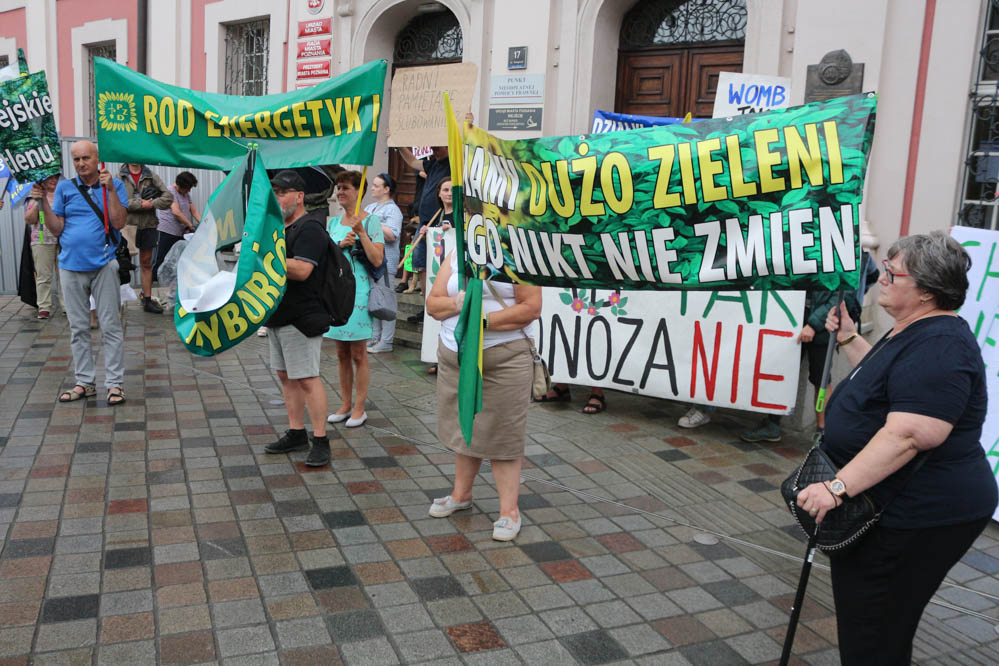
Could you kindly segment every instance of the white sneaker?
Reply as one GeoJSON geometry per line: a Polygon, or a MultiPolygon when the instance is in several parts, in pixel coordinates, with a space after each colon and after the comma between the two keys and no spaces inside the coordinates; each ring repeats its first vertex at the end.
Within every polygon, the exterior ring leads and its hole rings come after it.
{"type": "Polygon", "coordinates": [[[379,343],[367,347],[367,351],[370,353],[375,353],[390,352],[393,350],[393,346],[389,344],[379,343]]]}
{"type": "Polygon", "coordinates": [[[689,408],[687,413],[678,420],[678,427],[691,429],[700,427],[707,424],[711,421],[711,416],[707,413],[696,406],[689,408]]]}
{"type": "Polygon", "coordinates": [[[498,541],[512,541],[519,533],[521,529],[522,521],[519,515],[516,522],[506,517],[502,517],[494,523],[492,538],[498,541]]]}
{"type": "Polygon", "coordinates": [[[256,334],[259,337],[267,337],[268,335],[268,330],[266,327],[262,326],[257,329],[256,334]]]}
{"type": "Polygon", "coordinates": [[[428,512],[429,516],[436,518],[443,518],[449,516],[456,511],[468,509],[472,507],[472,501],[462,502],[457,502],[449,495],[445,497],[434,499],[428,512]]]}

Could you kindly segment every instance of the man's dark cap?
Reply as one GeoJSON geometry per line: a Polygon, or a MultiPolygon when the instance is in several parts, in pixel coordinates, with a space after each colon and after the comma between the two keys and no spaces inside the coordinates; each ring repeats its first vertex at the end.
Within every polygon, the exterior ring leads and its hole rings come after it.
{"type": "Polygon", "coordinates": [[[306,186],[304,179],[294,170],[287,169],[279,172],[272,178],[270,182],[273,188],[305,192],[306,186]]]}

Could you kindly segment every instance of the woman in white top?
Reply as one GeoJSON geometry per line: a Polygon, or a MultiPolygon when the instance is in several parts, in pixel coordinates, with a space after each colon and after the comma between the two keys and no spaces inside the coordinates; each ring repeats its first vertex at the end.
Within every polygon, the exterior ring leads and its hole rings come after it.
{"type": "Polygon", "coordinates": [[[439,371],[438,384],[438,437],[443,444],[455,452],[455,480],[451,495],[433,501],[428,515],[441,518],[471,507],[473,482],[484,458],[489,458],[500,501],[499,519],[494,524],[493,538],[502,541],[513,540],[520,531],[521,520],[517,504],[526,433],[526,419],[531,397],[533,362],[528,336],[534,336],[534,322],[541,314],[542,296],[540,287],[485,282],[483,286],[483,382],[482,411],[476,416],[471,445],[467,445],[460,431],[457,408],[458,384],[458,349],[454,333],[464,301],[464,292],[458,289],[457,261],[453,251],[442,264],[427,300],[427,313],[442,322],[438,350],[439,371]]]}
{"type": "MultiPolygon", "coordinates": [[[[402,212],[392,198],[396,186],[386,172],[374,177],[369,191],[375,201],[365,207],[365,211],[378,217],[381,221],[381,226],[384,239],[384,261],[388,268],[387,275],[390,288],[394,289],[396,268],[399,262],[399,239],[402,229],[402,212]]],[[[369,353],[391,352],[393,348],[396,320],[386,321],[372,318],[372,338],[366,347],[369,353]]]]}

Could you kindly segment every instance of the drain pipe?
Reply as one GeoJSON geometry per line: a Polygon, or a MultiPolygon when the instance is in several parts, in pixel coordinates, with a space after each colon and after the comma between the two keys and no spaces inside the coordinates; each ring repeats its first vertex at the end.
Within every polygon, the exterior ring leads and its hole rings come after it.
{"type": "Polygon", "coordinates": [[[137,54],[136,71],[143,74],[147,74],[147,44],[148,22],[148,0],[137,0],[137,54]]]}
{"type": "Polygon", "coordinates": [[[908,158],[899,237],[906,237],[909,233],[913,204],[914,190],[924,106],[926,91],[926,84],[935,11],[936,0],[926,0],[919,60],[914,98],[914,104],[910,137],[908,158]]]}

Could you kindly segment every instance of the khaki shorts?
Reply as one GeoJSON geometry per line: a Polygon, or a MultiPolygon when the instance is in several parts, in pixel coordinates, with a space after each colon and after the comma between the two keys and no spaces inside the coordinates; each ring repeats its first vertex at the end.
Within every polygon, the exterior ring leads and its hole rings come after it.
{"type": "Polygon", "coordinates": [[[307,337],[292,325],[278,327],[268,327],[271,365],[273,370],[286,372],[289,379],[303,379],[319,376],[322,340],[322,336],[307,337]]]}

